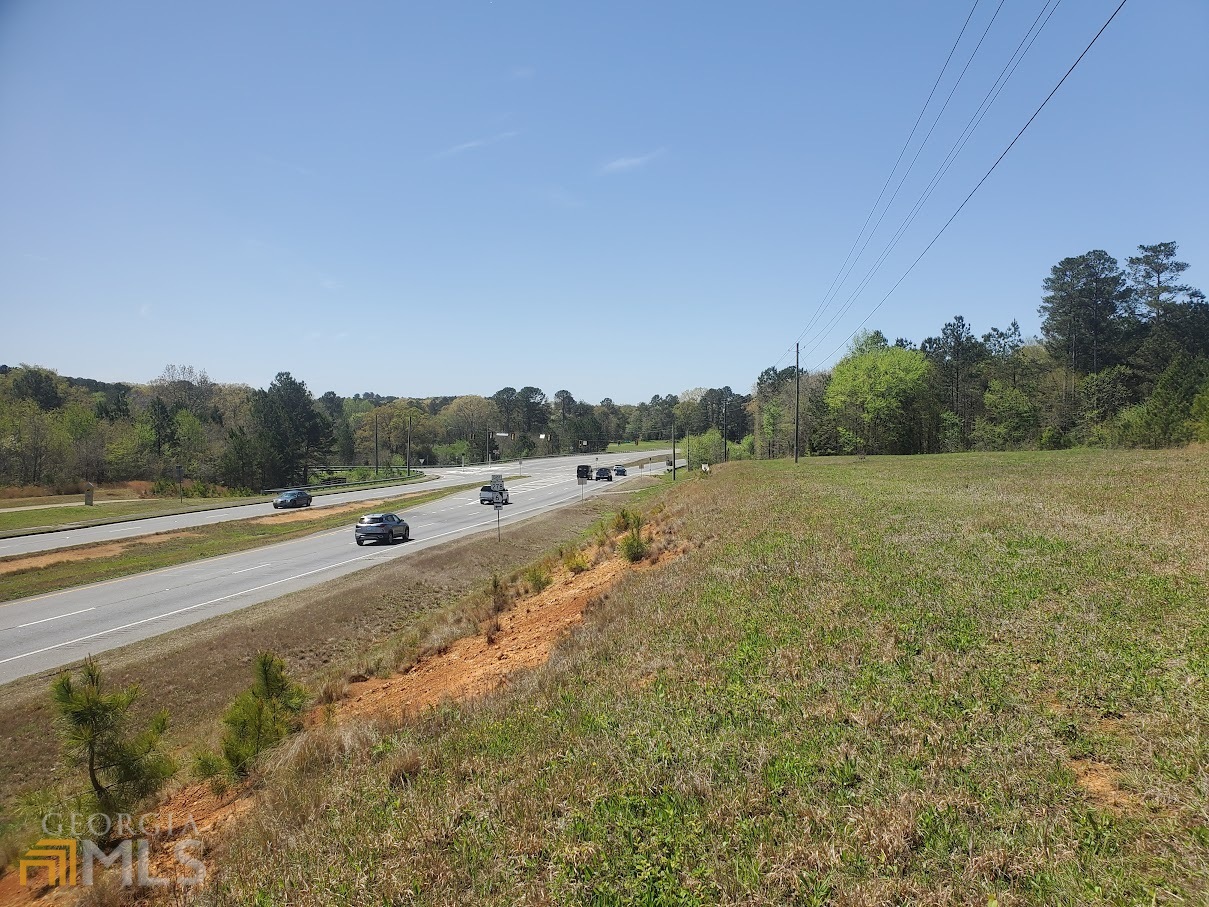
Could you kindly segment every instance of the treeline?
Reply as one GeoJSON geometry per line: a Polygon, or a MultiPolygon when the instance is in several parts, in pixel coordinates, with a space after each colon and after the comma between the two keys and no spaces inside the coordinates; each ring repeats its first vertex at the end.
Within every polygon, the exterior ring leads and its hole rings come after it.
{"type": "Polygon", "coordinates": [[[0,485],[52,487],[62,491],[77,490],[79,482],[159,481],[173,489],[178,466],[192,491],[278,488],[321,479],[340,467],[362,479],[382,470],[560,453],[596,453],[612,442],[669,439],[674,425],[679,434],[717,429],[736,439],[750,432],[749,398],[728,388],[691,390],[679,395],[657,395],[638,405],[579,401],[567,389],[549,396],[538,387],[505,387],[490,396],[399,397],[367,392],[344,397],[330,391],[315,398],[305,383],[282,371],[266,389],[212,382],[203,369],[169,365],[159,377],[145,384],[110,383],[62,376],[38,366],[0,367],[0,485]]]}
{"type": "MultiPolygon", "coordinates": [[[[1176,242],[1140,246],[1123,266],[1107,252],[1096,250],[1058,262],[1043,283],[1041,336],[1025,340],[1016,321],[978,336],[961,315],[918,344],[900,338],[891,344],[879,330],[858,335],[844,358],[828,372],[801,374],[799,446],[802,453],[902,453],[1066,447],[1076,445],[1161,447],[1209,439],[1209,306],[1202,292],[1180,281],[1189,264],[1178,260],[1176,242]]],[[[793,452],[795,369],[767,368],[757,379],[754,402],[755,448],[758,456],[782,456],[793,452]]]]}

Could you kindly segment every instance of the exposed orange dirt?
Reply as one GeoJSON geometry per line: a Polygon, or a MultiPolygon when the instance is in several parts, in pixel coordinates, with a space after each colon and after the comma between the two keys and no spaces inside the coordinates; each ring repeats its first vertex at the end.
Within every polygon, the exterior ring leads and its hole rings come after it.
{"type": "Polygon", "coordinates": [[[198,536],[196,532],[180,531],[149,536],[144,536],[132,541],[103,543],[80,548],[49,552],[35,555],[21,555],[0,559],[0,575],[48,566],[59,563],[72,562],[117,556],[137,546],[159,544],[174,539],[198,536]]]}
{"type": "MultiPolygon", "coordinates": [[[[335,721],[369,717],[403,717],[414,715],[446,699],[457,700],[486,694],[504,684],[508,675],[517,670],[534,667],[545,662],[561,634],[581,621],[586,607],[616,584],[629,565],[615,558],[576,576],[560,571],[544,591],[519,601],[514,609],[498,616],[499,627],[490,643],[486,631],[454,642],[446,651],[418,662],[410,671],[383,679],[370,679],[350,685],[348,697],[336,705],[335,721]]],[[[321,720],[325,713],[321,710],[315,714],[321,720]]]]}
{"type": "Polygon", "coordinates": [[[1115,769],[1105,763],[1087,759],[1075,759],[1070,764],[1079,784],[1089,799],[1097,806],[1117,814],[1127,813],[1139,807],[1138,799],[1120,787],[1115,769]]]}

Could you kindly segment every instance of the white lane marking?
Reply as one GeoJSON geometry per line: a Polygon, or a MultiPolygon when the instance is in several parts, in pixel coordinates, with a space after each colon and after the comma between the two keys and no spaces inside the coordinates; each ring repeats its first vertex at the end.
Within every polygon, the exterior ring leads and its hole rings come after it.
{"type": "Polygon", "coordinates": [[[234,571],[229,575],[236,575],[241,573],[266,567],[271,565],[271,563],[263,563],[265,564],[258,565],[251,567],[241,569],[241,570],[234,571]]]}
{"type": "Polygon", "coordinates": [[[95,610],[95,606],[64,614],[38,620],[19,625],[17,628],[24,628],[51,621],[80,614],[90,611],[95,610]]]}
{"type": "Polygon", "coordinates": [[[128,527],[121,527],[121,528],[109,530],[108,533],[111,534],[128,531],[128,527]]]}
{"type": "Polygon", "coordinates": [[[79,643],[169,617],[228,600],[242,595],[249,594],[283,583],[303,578],[307,576],[370,557],[374,557],[376,553],[371,553],[264,584],[250,589],[230,594],[204,602],[185,607],[109,629],[0,660],[0,665],[21,659],[79,643]]]}

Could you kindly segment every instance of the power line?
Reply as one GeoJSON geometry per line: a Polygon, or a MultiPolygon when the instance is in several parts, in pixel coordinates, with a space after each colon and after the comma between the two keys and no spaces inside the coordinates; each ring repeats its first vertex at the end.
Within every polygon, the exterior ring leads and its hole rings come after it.
{"type": "Polygon", "coordinates": [[[1129,0],[1122,0],[1074,62],[1030,117],[1021,129],[944,224],[890,289],[841,344],[824,359],[829,359],[846,346],[859,331],[890,297],[944,233],[974,195],[990,176],[1065,82],[1123,8],[1129,0]]]}
{"type": "MultiPolygon", "coordinates": [[[[970,66],[977,55],[1006,1],[1000,1],[965,63],[964,67],[951,88],[941,108],[933,120],[927,133],[917,149],[910,163],[900,178],[889,201],[883,209],[873,229],[866,238],[857,255],[838,286],[843,286],[880,227],[906,181],[948,107],[970,66]]],[[[799,335],[797,339],[801,340],[810,328],[809,324],[799,335]]],[[[873,267],[875,271],[880,262],[873,267]]]]}
{"type": "MultiPolygon", "coordinates": [[[[910,145],[961,40],[981,0],[975,0],[951,49],[918,115],[906,140],[873,205],[870,209],[858,234],[839,269],[803,332],[808,331],[822,310],[854,252],[880,203],[910,145]]],[[[774,363],[774,367],[783,361],[789,350],[774,363]]]]}
{"type": "Polygon", "coordinates": [[[828,322],[812,339],[813,343],[806,351],[807,356],[821,345],[868,285],[918,216],[998,97],[1056,10],[1062,0],[1045,0],[1044,4],[993,83],[921,193],[876,259],[840,308],[828,322]]]}

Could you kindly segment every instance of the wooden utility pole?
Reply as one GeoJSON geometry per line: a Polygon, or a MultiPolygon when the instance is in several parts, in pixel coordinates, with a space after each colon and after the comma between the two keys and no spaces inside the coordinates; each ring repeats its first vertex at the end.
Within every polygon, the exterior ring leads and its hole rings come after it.
{"type": "Polygon", "coordinates": [[[674,424],[673,420],[671,432],[672,450],[672,463],[673,481],[676,481],[676,448],[675,444],[676,440],[674,424]]]}
{"type": "Polygon", "coordinates": [[[794,450],[794,461],[796,465],[799,460],[800,413],[800,343],[795,343],[795,427],[794,450]]]}

